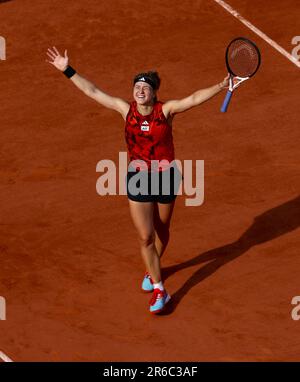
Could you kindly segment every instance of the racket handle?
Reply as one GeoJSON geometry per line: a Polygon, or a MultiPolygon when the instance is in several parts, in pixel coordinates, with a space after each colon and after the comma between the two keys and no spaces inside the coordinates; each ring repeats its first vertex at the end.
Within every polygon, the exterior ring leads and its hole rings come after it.
{"type": "Polygon", "coordinates": [[[233,92],[229,90],[228,90],[222,106],[221,108],[221,112],[226,112],[230,102],[233,92]]]}

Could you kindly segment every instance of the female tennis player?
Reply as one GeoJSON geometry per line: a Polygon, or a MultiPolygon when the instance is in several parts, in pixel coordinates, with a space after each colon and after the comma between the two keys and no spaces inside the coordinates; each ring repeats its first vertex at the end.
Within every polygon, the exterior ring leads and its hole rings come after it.
{"type": "Polygon", "coordinates": [[[142,257],[145,263],[146,271],[142,284],[142,290],[146,292],[154,292],[150,301],[150,312],[156,314],[162,311],[170,298],[164,287],[161,275],[160,259],[164,252],[169,240],[169,227],[181,177],[179,170],[174,163],[174,150],[172,132],[172,122],[176,114],[186,111],[210,99],[228,86],[228,76],[220,83],[208,88],[199,90],[187,97],[180,100],[171,100],[164,103],[157,100],[157,92],[160,86],[160,79],[157,72],[147,72],[136,75],[133,80],[133,95],[134,101],[128,102],[122,99],[108,95],[78,73],[70,66],[66,49],[63,57],[55,47],[48,49],[47,54],[50,60],[45,60],[64,73],[76,86],[88,96],[107,108],[117,111],[123,118],[125,122],[125,134],[130,160],[127,176],[127,191],[131,216],[138,235],[142,257]],[[151,167],[152,163],[156,163],[159,161],[159,167],[151,167]],[[142,190],[138,185],[145,184],[147,189],[142,190]],[[163,182],[168,182],[167,192],[163,182]],[[138,187],[139,192],[135,192],[138,187]]]}

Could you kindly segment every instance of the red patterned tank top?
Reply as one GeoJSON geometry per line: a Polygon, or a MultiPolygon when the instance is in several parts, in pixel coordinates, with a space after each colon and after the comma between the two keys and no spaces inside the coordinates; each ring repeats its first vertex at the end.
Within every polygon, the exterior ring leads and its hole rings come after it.
{"type": "Polygon", "coordinates": [[[151,114],[144,116],[138,112],[136,100],[130,103],[130,108],[126,118],[125,131],[125,135],[130,161],[134,168],[151,171],[151,160],[160,161],[160,167],[159,171],[169,168],[168,164],[175,159],[172,130],[172,125],[169,124],[163,113],[162,108],[163,103],[158,101],[154,105],[151,114]],[[141,161],[141,160],[145,162],[146,166],[141,161]]]}

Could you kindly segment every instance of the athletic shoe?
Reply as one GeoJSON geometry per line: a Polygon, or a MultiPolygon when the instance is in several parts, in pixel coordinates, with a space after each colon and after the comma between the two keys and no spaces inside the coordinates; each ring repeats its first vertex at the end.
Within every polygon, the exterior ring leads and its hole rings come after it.
{"type": "Polygon", "coordinates": [[[169,294],[164,290],[163,291],[157,288],[158,289],[154,289],[153,295],[150,301],[150,313],[156,314],[161,312],[170,299],[171,298],[169,294]]]}
{"type": "Polygon", "coordinates": [[[149,273],[147,272],[146,271],[142,284],[142,289],[143,291],[149,293],[147,292],[152,292],[154,290],[153,283],[152,279],[149,273]]]}

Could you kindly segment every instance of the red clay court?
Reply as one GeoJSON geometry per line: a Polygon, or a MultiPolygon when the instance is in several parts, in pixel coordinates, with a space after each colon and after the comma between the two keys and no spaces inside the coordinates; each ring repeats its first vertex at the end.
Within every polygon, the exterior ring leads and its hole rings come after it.
{"type": "MultiPolygon", "coordinates": [[[[299,331],[300,322],[292,319],[292,297],[300,295],[299,274],[300,177],[299,170],[299,68],[213,0],[152,0],[147,7],[141,0],[79,0],[67,3],[60,1],[17,0],[0,3],[1,34],[6,40],[6,61],[0,61],[1,128],[0,179],[0,254],[1,258],[0,293],[6,300],[7,318],[0,322],[0,351],[15,361],[300,361],[299,331]],[[51,65],[45,62],[47,48],[54,45],[61,51],[67,49],[71,64],[77,71],[109,94],[131,100],[132,78],[139,71],[157,69],[162,78],[160,100],[183,98],[197,90],[220,82],[226,74],[224,53],[229,40],[243,35],[255,41],[262,52],[262,65],[256,76],[238,89],[226,114],[219,113],[225,92],[206,103],[175,118],[173,128],[176,159],[205,160],[205,201],[200,207],[185,207],[185,195],[178,197],[171,228],[171,240],[162,262],[167,288],[174,300],[163,316],[153,317],[148,312],[148,299],[139,290],[144,270],[126,196],[99,196],[96,192],[96,164],[103,159],[118,161],[119,151],[125,151],[124,122],[117,113],[103,107],[87,97],[51,65]]],[[[299,25],[300,3],[296,0],[264,2],[257,0],[227,0],[231,6],[288,52],[293,51],[292,38],[300,34],[299,25]]]]}

